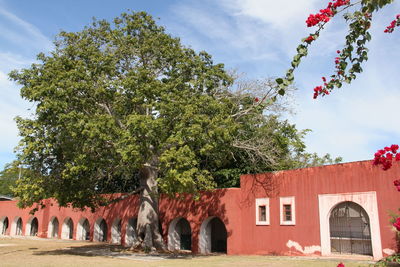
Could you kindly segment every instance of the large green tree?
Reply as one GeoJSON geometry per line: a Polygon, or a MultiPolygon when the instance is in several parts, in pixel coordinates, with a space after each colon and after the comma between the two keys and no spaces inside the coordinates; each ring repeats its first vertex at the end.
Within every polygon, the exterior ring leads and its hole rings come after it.
{"type": "Polygon", "coordinates": [[[100,194],[113,185],[115,180],[122,180],[135,185],[140,194],[140,206],[138,218],[137,234],[142,239],[151,234],[146,240],[152,240],[157,248],[164,247],[158,227],[158,206],[157,197],[159,187],[165,192],[192,192],[213,187],[214,183],[207,168],[202,168],[203,160],[207,160],[210,165],[222,164],[236,126],[229,114],[229,103],[224,103],[224,98],[217,99],[213,95],[217,89],[231,83],[231,79],[225,72],[221,64],[214,64],[207,53],[196,53],[191,49],[183,47],[178,39],[170,37],[146,12],[125,14],[115,19],[113,25],[105,21],[97,21],[80,32],[73,33],[61,32],[50,55],[39,54],[38,59],[41,63],[33,64],[30,68],[11,73],[10,77],[22,85],[21,93],[22,97],[36,104],[35,116],[31,119],[16,119],[22,137],[19,158],[20,162],[39,173],[35,176],[25,176],[15,191],[21,198],[21,205],[29,205],[48,197],[55,197],[61,206],[71,205],[75,207],[95,207],[104,200],[100,194]],[[27,191],[32,193],[31,198],[24,198],[27,191]]]}
{"type": "Polygon", "coordinates": [[[22,174],[22,170],[17,167],[19,166],[16,166],[15,162],[7,164],[6,164],[4,168],[0,173],[0,195],[12,196],[13,194],[12,189],[16,184],[16,182],[21,175],[22,174]]]}
{"type": "Polygon", "coordinates": [[[183,46],[178,38],[173,38],[145,12],[122,14],[113,24],[103,21],[94,21],[92,25],[79,32],[61,32],[55,42],[55,48],[49,55],[39,54],[37,63],[26,69],[11,72],[10,77],[22,86],[21,95],[25,99],[36,104],[33,118],[16,118],[22,140],[19,147],[19,163],[30,171],[19,180],[14,192],[20,199],[20,205],[26,207],[50,197],[55,198],[61,206],[84,208],[107,204],[103,193],[118,192],[140,193],[140,203],[137,228],[138,239],[147,247],[165,248],[158,227],[158,193],[194,193],[220,186],[237,185],[239,173],[270,170],[283,168],[292,155],[304,152],[303,133],[287,122],[279,120],[277,114],[264,113],[278,104],[270,100],[276,93],[276,86],[271,81],[264,88],[268,89],[260,95],[250,92],[242,92],[232,89],[233,78],[224,70],[223,64],[214,64],[210,56],[204,52],[197,53],[191,49],[183,46]]]}

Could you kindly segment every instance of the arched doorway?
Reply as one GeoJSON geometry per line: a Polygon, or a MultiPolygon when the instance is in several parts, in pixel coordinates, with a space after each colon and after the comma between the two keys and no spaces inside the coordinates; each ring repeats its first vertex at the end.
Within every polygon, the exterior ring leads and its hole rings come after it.
{"type": "Polygon", "coordinates": [[[4,216],[4,217],[0,219],[0,234],[3,235],[8,235],[9,222],[8,217],[4,216]]]}
{"type": "Polygon", "coordinates": [[[77,230],[77,239],[80,240],[90,240],[90,226],[89,222],[87,218],[81,218],[78,223],[77,230]]]}
{"type": "Polygon", "coordinates": [[[35,217],[34,217],[29,221],[28,222],[26,227],[29,232],[27,233],[26,234],[26,235],[35,236],[37,236],[38,232],[38,219],[35,217]]]}
{"type": "Polygon", "coordinates": [[[18,236],[22,235],[22,229],[23,225],[22,218],[20,217],[16,217],[14,220],[13,224],[12,225],[11,231],[11,235],[15,235],[18,236]]]}
{"type": "Polygon", "coordinates": [[[217,217],[208,217],[202,224],[200,230],[199,249],[201,253],[211,253],[215,252],[220,253],[227,253],[227,232],[224,223],[217,217]]]}
{"type": "Polygon", "coordinates": [[[108,227],[106,221],[102,218],[98,218],[95,224],[94,233],[94,240],[100,242],[105,242],[107,241],[107,237],[108,227]]]}
{"type": "Polygon", "coordinates": [[[67,217],[64,221],[62,226],[62,230],[61,237],[63,239],[73,239],[73,235],[74,227],[72,219],[69,217],[67,217]]]}
{"type": "Polygon", "coordinates": [[[50,221],[48,227],[48,232],[47,234],[48,238],[58,238],[59,224],[59,222],[57,218],[53,216],[50,221]]]}
{"type": "Polygon", "coordinates": [[[191,250],[191,228],[189,222],[184,218],[180,217],[175,219],[170,223],[168,231],[168,249],[171,250],[191,250]]]}
{"type": "Polygon", "coordinates": [[[115,219],[112,225],[111,232],[111,242],[114,244],[121,244],[121,219],[115,219]]]}
{"type": "Polygon", "coordinates": [[[132,246],[137,240],[136,230],[137,222],[137,218],[130,218],[126,227],[126,229],[125,244],[128,246],[132,246]]]}
{"type": "Polygon", "coordinates": [[[370,224],[368,213],[358,204],[350,201],[345,201],[335,206],[332,210],[329,219],[330,233],[331,251],[332,253],[347,254],[351,254],[372,255],[372,248],[370,224]]]}

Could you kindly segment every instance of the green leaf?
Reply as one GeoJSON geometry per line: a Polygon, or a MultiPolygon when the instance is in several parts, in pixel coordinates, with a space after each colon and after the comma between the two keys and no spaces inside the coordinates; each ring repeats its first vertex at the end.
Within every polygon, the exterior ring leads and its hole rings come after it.
{"type": "Polygon", "coordinates": [[[297,68],[298,64],[299,66],[300,61],[292,61],[291,64],[293,68],[297,68]]]}

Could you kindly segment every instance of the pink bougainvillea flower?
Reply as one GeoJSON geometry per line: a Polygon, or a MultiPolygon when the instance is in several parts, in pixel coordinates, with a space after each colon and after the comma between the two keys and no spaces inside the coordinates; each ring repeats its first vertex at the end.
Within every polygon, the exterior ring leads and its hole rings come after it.
{"type": "Polygon", "coordinates": [[[400,179],[396,180],[393,182],[395,187],[396,187],[396,188],[400,193],[400,179]]]}
{"type": "Polygon", "coordinates": [[[396,231],[400,231],[400,217],[398,217],[395,222],[394,224],[393,222],[393,226],[398,230],[396,231]]]}
{"type": "Polygon", "coordinates": [[[313,41],[314,41],[314,37],[311,35],[305,39],[305,42],[309,44],[313,41]]]}

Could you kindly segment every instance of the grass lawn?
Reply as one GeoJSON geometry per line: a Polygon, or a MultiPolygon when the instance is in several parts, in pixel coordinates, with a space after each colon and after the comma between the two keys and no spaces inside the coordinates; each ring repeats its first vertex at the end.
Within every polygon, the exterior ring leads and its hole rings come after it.
{"type": "Polygon", "coordinates": [[[367,261],[324,259],[305,257],[258,256],[233,256],[219,255],[205,256],[179,255],[172,255],[157,256],[130,252],[125,250],[120,247],[102,243],[41,239],[0,238],[0,266],[29,266],[31,267],[42,266],[138,266],[143,267],[160,266],[187,266],[191,267],[216,266],[241,266],[251,267],[256,266],[287,267],[336,267],[341,260],[346,267],[373,266],[367,261]]]}

